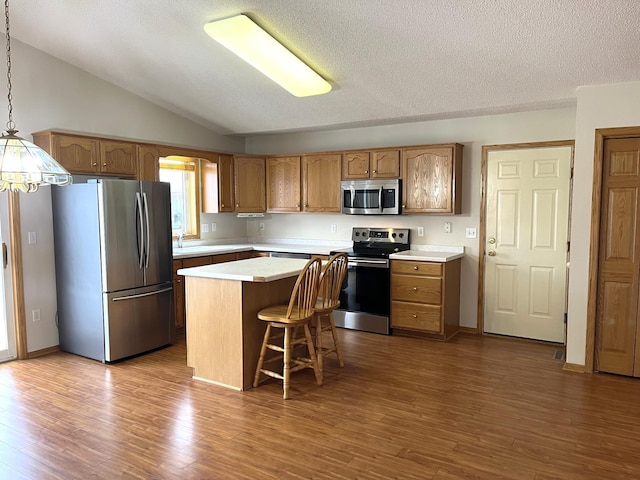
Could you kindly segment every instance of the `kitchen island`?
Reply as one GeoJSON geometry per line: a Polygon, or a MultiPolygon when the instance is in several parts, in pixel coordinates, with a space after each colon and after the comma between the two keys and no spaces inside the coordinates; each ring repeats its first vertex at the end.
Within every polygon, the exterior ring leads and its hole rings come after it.
{"type": "Polygon", "coordinates": [[[193,369],[193,378],[242,391],[251,387],[266,325],[257,319],[258,311],[268,306],[280,303],[287,304],[297,277],[308,260],[284,258],[260,257],[231,262],[181,269],[176,273],[185,276],[187,365],[193,369]]]}

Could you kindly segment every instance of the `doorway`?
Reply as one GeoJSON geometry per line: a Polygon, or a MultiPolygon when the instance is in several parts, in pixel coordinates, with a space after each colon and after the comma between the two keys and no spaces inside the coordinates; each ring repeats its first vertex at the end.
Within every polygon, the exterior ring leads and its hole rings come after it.
{"type": "Polygon", "coordinates": [[[478,329],[483,333],[565,344],[566,298],[571,174],[574,141],[487,146],[483,146],[482,175],[482,199],[480,241],[478,329]]]}
{"type": "Polygon", "coordinates": [[[0,194],[0,261],[2,265],[2,275],[0,275],[0,362],[11,360],[16,358],[16,346],[15,323],[13,315],[12,275],[8,250],[10,235],[10,227],[8,193],[4,192],[0,194]]]}

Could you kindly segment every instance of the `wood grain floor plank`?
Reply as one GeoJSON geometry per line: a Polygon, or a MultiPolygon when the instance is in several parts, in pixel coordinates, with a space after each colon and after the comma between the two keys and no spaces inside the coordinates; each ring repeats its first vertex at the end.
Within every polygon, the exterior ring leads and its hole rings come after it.
{"type": "Polygon", "coordinates": [[[404,337],[339,330],[346,366],[340,369],[332,357],[326,359],[323,386],[316,385],[311,371],[293,375],[290,401],[282,400],[281,383],[269,380],[256,389],[238,392],[191,379],[191,370],[187,367],[184,340],[168,348],[110,365],[59,352],[34,359],[0,364],[0,478],[31,479],[268,479],[315,479],[552,480],[640,479],[640,380],[615,376],[578,374],[562,371],[562,362],[552,359],[557,346],[462,334],[447,343],[404,337]]]}

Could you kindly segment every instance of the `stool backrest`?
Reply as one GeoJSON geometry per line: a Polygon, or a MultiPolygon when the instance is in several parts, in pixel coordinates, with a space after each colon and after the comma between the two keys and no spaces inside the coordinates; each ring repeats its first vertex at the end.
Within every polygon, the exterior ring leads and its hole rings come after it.
{"type": "Polygon", "coordinates": [[[337,307],[339,304],[339,296],[347,270],[348,258],[345,253],[339,253],[330,257],[321,274],[318,298],[318,304],[324,309],[337,307]]]}
{"type": "Polygon", "coordinates": [[[299,318],[307,317],[313,315],[315,304],[317,300],[320,274],[322,267],[322,263],[320,259],[316,257],[309,260],[299,275],[294,286],[287,311],[287,318],[290,318],[292,312],[297,311],[299,318]]]}

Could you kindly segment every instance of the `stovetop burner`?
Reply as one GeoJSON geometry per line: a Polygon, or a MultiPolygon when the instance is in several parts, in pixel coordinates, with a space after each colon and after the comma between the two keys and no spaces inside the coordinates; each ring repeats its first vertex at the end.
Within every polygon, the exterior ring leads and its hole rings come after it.
{"type": "Polygon", "coordinates": [[[352,233],[353,247],[350,249],[341,250],[351,257],[360,256],[371,258],[387,258],[392,253],[403,251],[410,249],[409,238],[410,229],[378,228],[372,228],[354,227],[352,233]]]}

